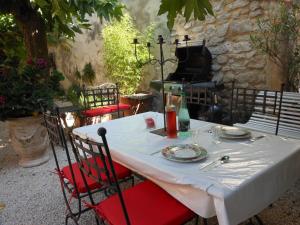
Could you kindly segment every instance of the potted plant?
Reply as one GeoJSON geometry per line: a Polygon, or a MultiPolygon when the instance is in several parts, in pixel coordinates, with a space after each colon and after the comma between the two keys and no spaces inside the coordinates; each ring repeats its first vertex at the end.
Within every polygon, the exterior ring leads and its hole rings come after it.
{"type": "Polygon", "coordinates": [[[48,161],[49,157],[47,153],[48,141],[47,133],[45,128],[42,124],[41,105],[49,108],[52,106],[54,97],[60,90],[59,82],[64,78],[57,70],[50,71],[47,60],[40,58],[38,59],[28,60],[26,65],[18,70],[16,68],[4,65],[0,66],[0,120],[7,121],[12,147],[20,157],[19,164],[24,167],[30,167],[38,165],[48,161]]]}

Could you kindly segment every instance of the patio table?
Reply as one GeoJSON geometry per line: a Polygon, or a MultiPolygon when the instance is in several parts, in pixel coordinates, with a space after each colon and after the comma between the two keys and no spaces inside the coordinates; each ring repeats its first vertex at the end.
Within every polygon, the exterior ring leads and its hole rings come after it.
{"type": "MultiPolygon", "coordinates": [[[[192,143],[192,137],[170,139],[150,133],[146,128],[144,116],[150,115],[156,118],[157,129],[163,126],[163,115],[155,112],[149,112],[132,116],[74,129],[73,133],[91,140],[101,142],[101,137],[97,135],[98,127],[105,127],[107,131],[107,138],[112,157],[116,161],[144,176],[156,183],[178,200],[202,217],[207,218],[217,215],[219,225],[235,225],[257,214],[281,196],[300,176],[300,140],[288,139],[268,134],[265,137],[252,142],[248,141],[229,141],[215,142],[212,135],[209,131],[215,124],[202,121],[191,120],[191,130],[199,129],[199,144],[209,152],[206,160],[192,163],[179,163],[166,160],[159,151],[165,147],[177,144],[192,143]],[[202,167],[224,155],[229,155],[231,160],[227,163],[203,170],[202,167]]],[[[254,137],[262,134],[258,132],[251,132],[254,137]]]]}

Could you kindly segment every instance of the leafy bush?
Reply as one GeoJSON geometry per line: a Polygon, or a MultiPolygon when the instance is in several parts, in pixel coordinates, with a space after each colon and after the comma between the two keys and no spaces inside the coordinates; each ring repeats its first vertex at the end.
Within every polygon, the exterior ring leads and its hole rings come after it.
{"type": "Polygon", "coordinates": [[[13,17],[14,16],[8,15],[0,15],[0,65],[8,65],[16,67],[18,67],[20,61],[25,61],[26,53],[22,35],[17,26],[13,17]]]}
{"type": "Polygon", "coordinates": [[[143,63],[149,59],[148,51],[145,45],[146,42],[150,42],[153,40],[154,26],[150,25],[146,30],[145,34],[143,36],[137,29],[134,25],[131,17],[127,14],[119,21],[114,21],[110,24],[106,25],[102,32],[104,40],[104,59],[106,64],[106,68],[107,76],[112,79],[112,81],[119,83],[120,87],[120,92],[123,94],[131,94],[135,93],[139,85],[141,80],[143,63]],[[134,55],[134,46],[132,43],[134,38],[139,37],[142,44],[137,46],[137,54],[139,59],[138,63],[134,55]]]}
{"type": "Polygon", "coordinates": [[[15,67],[0,67],[0,120],[5,120],[9,118],[15,118],[33,115],[41,111],[41,105],[51,109],[53,102],[53,98],[62,93],[59,84],[59,82],[65,78],[61,73],[55,70],[48,74],[49,69],[48,62],[44,59],[37,59],[35,60],[28,60],[27,65],[19,73],[15,67]]]}
{"type": "Polygon", "coordinates": [[[79,108],[84,108],[83,98],[81,94],[81,88],[80,86],[76,84],[72,84],[68,89],[66,93],[66,96],[67,98],[73,105],[78,107],[79,108]]]}

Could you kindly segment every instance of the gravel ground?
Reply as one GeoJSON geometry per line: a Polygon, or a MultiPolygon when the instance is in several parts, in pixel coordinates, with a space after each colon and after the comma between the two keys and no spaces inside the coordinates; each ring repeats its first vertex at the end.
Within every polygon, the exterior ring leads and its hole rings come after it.
{"type": "MultiPolygon", "coordinates": [[[[41,166],[27,169],[19,167],[17,163],[17,156],[9,145],[7,133],[4,124],[0,122],[0,202],[6,203],[6,208],[0,212],[0,225],[63,225],[65,216],[65,207],[57,176],[51,172],[55,167],[55,163],[53,157],[45,164],[41,166]]],[[[266,225],[300,225],[300,179],[295,185],[282,196],[279,200],[274,203],[272,207],[266,209],[262,212],[259,215],[266,225]]],[[[95,224],[92,212],[88,212],[81,217],[80,225],[91,225],[95,224]]],[[[59,160],[66,163],[64,151],[58,150],[59,160]]],[[[209,219],[209,225],[217,224],[216,218],[209,219]]],[[[73,224],[71,221],[69,224],[73,224]]]]}

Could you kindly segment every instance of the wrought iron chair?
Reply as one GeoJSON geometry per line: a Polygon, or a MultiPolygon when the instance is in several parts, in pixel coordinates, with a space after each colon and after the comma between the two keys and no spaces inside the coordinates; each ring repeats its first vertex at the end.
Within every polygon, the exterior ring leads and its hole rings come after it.
{"type": "Polygon", "coordinates": [[[189,105],[191,117],[195,119],[199,119],[201,120],[221,123],[223,115],[222,114],[222,107],[218,102],[218,98],[217,91],[211,88],[201,87],[186,86],[185,88],[187,104],[189,105]]]}
{"type": "Polygon", "coordinates": [[[283,84],[279,91],[258,89],[233,87],[232,92],[230,108],[231,114],[230,112],[232,124],[237,122],[236,126],[244,127],[250,129],[263,131],[269,133],[278,134],[278,129],[280,118],[282,95],[284,86],[283,84]]]}
{"type": "MultiPolygon", "coordinates": [[[[88,176],[83,176],[80,172],[79,166],[77,162],[72,162],[71,156],[68,148],[63,129],[61,125],[61,120],[58,113],[54,115],[48,112],[44,112],[44,119],[45,125],[47,129],[50,141],[52,152],[54,156],[56,167],[55,172],[59,177],[63,194],[64,200],[66,204],[67,210],[67,214],[65,220],[65,224],[68,224],[68,220],[71,218],[77,225],[80,218],[81,214],[91,209],[87,207],[82,207],[82,198],[88,196],[87,189],[85,184],[87,184],[91,193],[102,191],[106,191],[104,187],[99,186],[99,184],[88,176]],[[66,154],[67,158],[67,165],[60,165],[57,155],[56,150],[57,139],[59,142],[66,154]],[[77,199],[77,207],[71,206],[71,202],[72,198],[77,199]]],[[[116,169],[116,177],[122,181],[126,181],[131,180],[133,186],[133,176],[131,176],[131,171],[117,163],[113,162],[114,166],[116,169]]],[[[98,166],[100,167],[103,166],[102,161],[97,161],[99,162],[98,166]]],[[[92,158],[87,160],[93,160],[92,158]]]]}
{"type": "Polygon", "coordinates": [[[104,200],[96,203],[87,185],[87,187],[90,199],[90,203],[85,203],[91,208],[93,208],[99,222],[117,225],[135,225],[151,224],[160,225],[176,225],[183,224],[191,220],[195,217],[195,214],[172,197],[166,192],[155,184],[148,180],[142,182],[134,186],[123,191],[121,191],[115,170],[106,138],[106,132],[105,128],[99,128],[98,133],[102,138],[103,143],[98,143],[87,140],[71,134],[70,135],[72,146],[79,164],[82,174],[91,176],[100,186],[106,186],[109,191],[111,196],[104,200]],[[89,154],[95,159],[100,157],[105,165],[103,168],[99,168],[96,164],[87,160],[89,154]],[[103,180],[103,174],[104,174],[111,179],[103,180]],[[108,160],[103,160],[106,155],[108,160]],[[80,156],[79,152],[84,152],[80,156]]]}
{"type": "Polygon", "coordinates": [[[119,103],[119,88],[117,84],[106,83],[99,86],[95,86],[89,87],[83,86],[82,93],[84,100],[84,105],[85,109],[82,113],[85,117],[89,118],[98,116],[102,117],[104,115],[108,114],[117,113],[118,118],[120,117],[120,113],[124,114],[124,110],[128,110],[132,107],[127,104],[119,103]]]}

